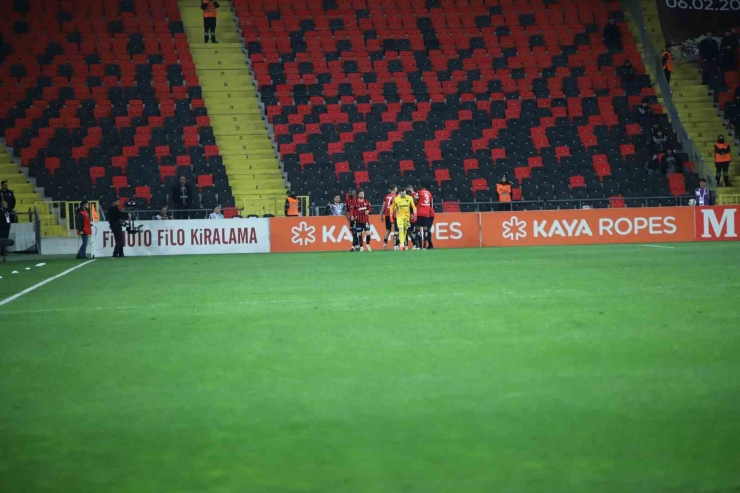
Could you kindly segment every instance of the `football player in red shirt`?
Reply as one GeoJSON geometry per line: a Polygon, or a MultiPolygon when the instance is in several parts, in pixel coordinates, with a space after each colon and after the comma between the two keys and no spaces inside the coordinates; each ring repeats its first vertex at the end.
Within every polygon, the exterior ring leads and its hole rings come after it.
{"type": "Polygon", "coordinates": [[[416,203],[417,211],[417,225],[419,229],[420,243],[420,248],[427,249],[431,241],[431,231],[433,212],[433,198],[431,193],[427,188],[426,184],[422,182],[416,203]]]}
{"type": "Polygon", "coordinates": [[[350,189],[347,194],[345,203],[346,205],[346,213],[345,213],[350,225],[350,231],[352,238],[352,247],[350,251],[355,252],[358,247],[357,243],[356,226],[356,204],[357,200],[356,196],[356,192],[354,189],[350,189]]]}
{"type": "Polygon", "coordinates": [[[356,234],[358,251],[363,251],[363,233],[365,233],[367,251],[371,251],[370,243],[371,239],[370,217],[371,207],[369,200],[365,199],[364,191],[360,190],[357,195],[357,198],[355,202],[356,210],[356,234]]]}
{"type": "Polygon", "coordinates": [[[389,193],[384,198],[380,213],[381,217],[384,217],[386,229],[386,231],[383,242],[383,250],[387,250],[387,243],[390,236],[394,234],[395,230],[397,229],[394,221],[391,215],[391,206],[397,194],[397,186],[392,184],[389,188],[389,193]]]}

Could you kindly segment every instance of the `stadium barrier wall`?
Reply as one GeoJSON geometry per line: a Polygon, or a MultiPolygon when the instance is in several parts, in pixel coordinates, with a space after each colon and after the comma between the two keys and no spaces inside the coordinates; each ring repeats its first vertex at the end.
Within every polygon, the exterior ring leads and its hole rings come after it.
{"type": "MultiPolygon", "coordinates": [[[[655,208],[589,209],[541,211],[521,211],[437,214],[434,223],[433,236],[435,248],[578,245],[630,243],[654,243],[737,240],[740,229],[740,207],[661,207],[655,208]]],[[[351,243],[351,235],[347,220],[342,217],[271,218],[271,252],[346,251],[351,243]]],[[[372,248],[381,248],[385,227],[380,216],[372,216],[371,220],[372,248]]]]}
{"type": "MultiPolygon", "coordinates": [[[[444,213],[436,215],[433,230],[435,248],[465,248],[488,247],[576,245],[628,243],[653,243],[738,240],[740,229],[740,206],[713,206],[709,207],[680,207],[489,212],[481,213],[444,213]]],[[[141,221],[142,233],[126,234],[126,255],[135,256],[160,255],[347,251],[352,243],[348,221],[343,217],[284,217],[254,219],[141,221]]],[[[99,222],[95,224],[95,256],[112,256],[113,238],[106,222],[99,222]]],[[[371,247],[381,249],[386,226],[378,215],[371,217],[371,247]]]]}
{"type": "MultiPolygon", "coordinates": [[[[267,218],[253,219],[239,219],[148,221],[136,222],[137,226],[142,226],[141,233],[124,233],[125,243],[125,255],[134,256],[248,253],[270,253],[270,222],[267,218]]],[[[95,222],[94,227],[94,253],[96,257],[111,257],[113,252],[113,236],[107,222],[95,222]]]]}
{"type": "MultiPolygon", "coordinates": [[[[284,217],[271,219],[270,234],[271,252],[346,251],[351,245],[352,238],[347,219],[343,217],[321,216],[317,217],[284,217]]],[[[436,215],[434,225],[434,244],[436,248],[463,248],[480,246],[480,230],[479,215],[475,213],[449,213],[436,215]]],[[[384,221],[379,215],[371,216],[371,232],[372,236],[371,247],[382,248],[382,240],[386,230],[384,221]]]]}
{"type": "Polygon", "coordinates": [[[694,208],[684,207],[670,207],[668,208],[657,208],[566,210],[496,213],[483,213],[481,218],[482,230],[482,247],[522,246],[574,245],[620,243],[643,243],[692,241],[694,237],[694,208]]]}

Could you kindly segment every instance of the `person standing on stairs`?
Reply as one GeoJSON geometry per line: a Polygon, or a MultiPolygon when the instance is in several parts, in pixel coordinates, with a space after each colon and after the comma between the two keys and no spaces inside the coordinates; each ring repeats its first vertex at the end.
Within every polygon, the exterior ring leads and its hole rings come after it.
{"type": "Polygon", "coordinates": [[[217,9],[220,8],[218,1],[212,0],[202,0],[201,5],[201,9],[203,10],[204,24],[204,40],[207,44],[210,36],[210,41],[217,44],[216,35],[217,14],[218,15],[217,9]]]}
{"type": "Polygon", "coordinates": [[[721,41],[720,48],[720,69],[723,74],[728,71],[734,71],[737,67],[737,52],[740,47],[740,42],[736,36],[730,31],[726,31],[724,36],[721,41]]]}
{"type": "Polygon", "coordinates": [[[719,43],[715,40],[711,31],[710,30],[699,44],[699,52],[702,62],[702,84],[708,84],[717,75],[719,54],[719,43]]]}
{"type": "Polygon", "coordinates": [[[729,167],[731,159],[731,149],[729,144],[725,142],[725,139],[723,135],[719,135],[714,147],[715,153],[716,182],[718,187],[720,186],[720,178],[724,176],[724,186],[730,187],[729,176],[729,167]]]}
{"type": "Polygon", "coordinates": [[[673,56],[671,52],[671,45],[666,43],[665,49],[661,57],[661,63],[664,73],[666,80],[670,86],[671,77],[673,70],[673,56]]]}

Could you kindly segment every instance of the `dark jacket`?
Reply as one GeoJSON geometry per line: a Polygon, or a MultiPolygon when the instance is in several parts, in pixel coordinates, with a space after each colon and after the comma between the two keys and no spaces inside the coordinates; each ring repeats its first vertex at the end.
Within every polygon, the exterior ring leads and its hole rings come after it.
{"type": "Polygon", "coordinates": [[[657,171],[660,169],[661,165],[660,160],[657,158],[653,159],[651,156],[651,158],[646,165],[646,169],[650,171],[657,171]]]}
{"type": "MultiPolygon", "coordinates": [[[[0,230],[4,233],[8,232],[10,229],[12,221],[10,211],[4,209],[0,206],[0,230]]],[[[3,237],[7,238],[7,234],[3,237]]]]}
{"type": "Polygon", "coordinates": [[[668,149],[669,145],[669,140],[665,134],[661,136],[656,135],[651,138],[651,144],[652,152],[660,153],[664,152],[668,149]]]}
{"type": "Polygon", "coordinates": [[[740,42],[736,36],[731,35],[723,37],[721,43],[720,48],[723,52],[728,45],[736,52],[740,47],[740,42]]]}
{"type": "Polygon", "coordinates": [[[736,69],[737,63],[737,50],[733,48],[727,49],[721,49],[719,64],[722,71],[732,71],[736,69]]]}
{"type": "Polygon", "coordinates": [[[621,44],[621,30],[618,25],[607,24],[603,31],[604,44],[610,45],[621,44]]]}
{"type": "Polygon", "coordinates": [[[108,211],[107,217],[111,230],[121,229],[122,227],[121,221],[124,221],[128,219],[128,215],[115,206],[111,206],[108,211]]]}
{"type": "Polygon", "coordinates": [[[618,69],[618,72],[624,82],[629,82],[634,81],[635,77],[635,71],[633,65],[624,65],[618,69]]]}
{"type": "Polygon", "coordinates": [[[707,37],[699,43],[699,51],[700,55],[703,60],[713,59],[717,59],[719,55],[719,45],[715,39],[710,37],[707,37]]]}
{"type": "Polygon", "coordinates": [[[666,154],[662,157],[661,168],[662,173],[681,173],[681,164],[676,154],[666,154]]]}
{"type": "Polygon", "coordinates": [[[8,209],[14,212],[16,204],[16,199],[12,190],[8,189],[9,190],[0,190],[0,198],[8,203],[8,209]]]}
{"type": "Polygon", "coordinates": [[[181,186],[178,182],[178,184],[174,185],[171,194],[171,198],[174,206],[178,208],[182,208],[186,209],[191,207],[192,201],[192,189],[190,185],[186,183],[186,184],[181,186]]]}
{"type": "Polygon", "coordinates": [[[652,108],[650,106],[644,107],[641,105],[637,107],[637,116],[642,120],[648,119],[652,117],[653,112],[652,108]]]}

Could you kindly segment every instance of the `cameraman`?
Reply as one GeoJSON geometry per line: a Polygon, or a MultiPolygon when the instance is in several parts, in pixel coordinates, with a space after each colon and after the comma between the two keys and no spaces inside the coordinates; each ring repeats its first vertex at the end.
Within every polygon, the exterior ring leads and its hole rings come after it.
{"type": "Polygon", "coordinates": [[[112,204],[108,211],[108,220],[110,228],[114,236],[114,245],[113,258],[123,258],[124,256],[123,252],[124,242],[123,225],[130,216],[130,214],[127,214],[120,210],[120,199],[116,198],[112,203],[112,204]]]}

